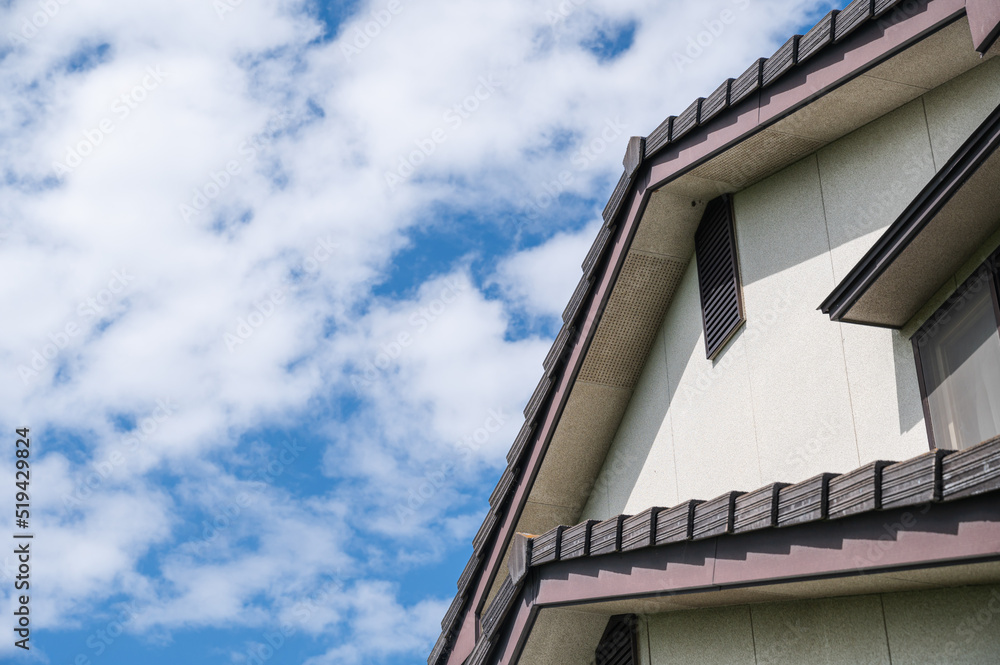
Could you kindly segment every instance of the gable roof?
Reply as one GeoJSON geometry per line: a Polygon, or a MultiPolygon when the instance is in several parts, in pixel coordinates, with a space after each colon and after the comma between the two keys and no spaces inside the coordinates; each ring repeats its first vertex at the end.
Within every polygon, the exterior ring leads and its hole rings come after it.
{"type": "MultiPolygon", "coordinates": [[[[507,457],[509,464],[491,496],[489,512],[473,544],[473,554],[459,578],[457,594],[442,623],[442,633],[428,661],[429,665],[460,665],[478,648],[482,652],[477,616],[492,598],[507,598],[511,588],[496,581],[508,556],[508,547],[524,516],[553,439],[568,412],[575,418],[594,403],[573,406],[577,378],[588,361],[607,356],[617,361],[624,350],[639,358],[626,376],[615,377],[631,388],[673,289],[660,289],[660,301],[644,300],[631,311],[616,311],[616,296],[650,274],[668,280],[670,271],[682,273],[685,264],[641,266],[630,273],[627,260],[635,255],[640,220],[648,213],[664,214],[657,206],[673,206],[669,214],[681,224],[697,224],[704,198],[744,188],[975,65],[978,60],[954,45],[958,35],[968,41],[965,0],[910,0],[903,11],[896,0],[854,0],[842,12],[830,12],[808,34],[791,38],[771,58],[759,60],[737,78],[727,80],[708,97],[696,100],[678,116],[669,117],[647,137],[633,137],[628,144],[623,172],[602,214],[605,222],[583,264],[583,276],[563,315],[564,324],[544,362],[544,373],[526,407],[524,424],[507,457]],[[908,72],[866,78],[865,73],[905,51],[912,55],[910,65],[923,85],[888,85],[908,72]],[[646,316],[639,326],[622,324],[630,316],[646,316]]],[[[573,464],[547,466],[545,482],[575,480],[573,464]]],[[[617,426],[613,412],[596,427],[584,422],[581,429],[600,430],[590,435],[603,438],[617,426]]],[[[586,470],[593,475],[603,460],[603,451],[596,445],[586,470]]],[[[573,443],[581,449],[589,445],[585,435],[573,443]]],[[[483,617],[484,622],[497,611],[491,606],[483,617]]],[[[606,410],[622,409],[622,405],[599,405],[606,410]]]]}

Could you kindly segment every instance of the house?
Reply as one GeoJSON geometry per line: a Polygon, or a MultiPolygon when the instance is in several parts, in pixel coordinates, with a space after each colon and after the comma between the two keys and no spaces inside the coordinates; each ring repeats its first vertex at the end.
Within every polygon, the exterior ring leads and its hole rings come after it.
{"type": "Polygon", "coordinates": [[[605,224],[593,245],[513,447],[428,664],[433,665],[532,664],[1000,663],[1000,258],[1000,58],[996,58],[1000,3],[993,0],[855,0],[641,138],[630,139],[620,180],[604,212],[605,224]]]}

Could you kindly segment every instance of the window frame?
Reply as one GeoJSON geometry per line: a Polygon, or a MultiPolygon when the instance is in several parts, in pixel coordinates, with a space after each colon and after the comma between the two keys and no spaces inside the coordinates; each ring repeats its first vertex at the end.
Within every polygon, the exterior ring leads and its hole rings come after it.
{"type": "Polygon", "coordinates": [[[920,341],[928,334],[928,330],[937,325],[948,316],[950,311],[966,298],[966,295],[976,280],[985,278],[989,288],[995,323],[998,334],[1000,336],[1000,249],[997,249],[980,265],[971,274],[920,326],[910,339],[913,350],[924,419],[930,450],[939,450],[934,434],[928,393],[920,350],[920,341]]]}

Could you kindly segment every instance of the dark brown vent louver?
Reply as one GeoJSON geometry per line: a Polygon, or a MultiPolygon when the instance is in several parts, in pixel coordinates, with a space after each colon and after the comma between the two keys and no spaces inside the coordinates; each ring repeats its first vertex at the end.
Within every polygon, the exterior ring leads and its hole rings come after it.
{"type": "Polygon", "coordinates": [[[744,317],[731,203],[728,195],[710,201],[695,236],[695,243],[707,356],[710,360],[714,357],[744,321],[744,317]]]}
{"type": "Polygon", "coordinates": [[[637,665],[635,630],[637,619],[636,615],[619,615],[611,617],[595,653],[595,665],[637,665]]]}

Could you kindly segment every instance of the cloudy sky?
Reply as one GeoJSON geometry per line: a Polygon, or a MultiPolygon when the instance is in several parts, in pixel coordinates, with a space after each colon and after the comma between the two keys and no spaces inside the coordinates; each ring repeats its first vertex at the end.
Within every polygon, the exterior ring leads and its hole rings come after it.
{"type": "Polygon", "coordinates": [[[617,177],[629,135],[643,135],[825,13],[833,5],[812,0],[504,0],[495,2],[234,0],[6,0],[0,3],[0,288],[4,325],[0,326],[0,508],[12,516],[0,550],[1,660],[70,665],[134,663],[421,663],[430,651],[531,391],[617,177]],[[15,429],[30,427],[31,651],[13,646],[15,429]]]}

